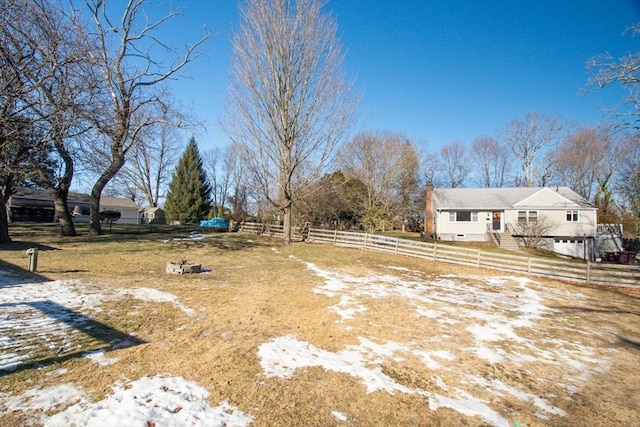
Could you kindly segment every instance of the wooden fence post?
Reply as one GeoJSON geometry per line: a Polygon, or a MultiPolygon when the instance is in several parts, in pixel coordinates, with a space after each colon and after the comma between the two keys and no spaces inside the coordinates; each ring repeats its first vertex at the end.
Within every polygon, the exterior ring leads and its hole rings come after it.
{"type": "MultiPolygon", "coordinates": [[[[627,284],[634,286],[640,286],[637,269],[629,266],[601,265],[590,260],[586,261],[585,271],[581,271],[578,263],[570,263],[554,262],[551,267],[547,267],[546,263],[538,264],[536,257],[523,256],[517,261],[510,261],[514,256],[505,256],[506,260],[495,257],[493,253],[477,250],[475,262],[478,267],[488,265],[491,269],[522,272],[528,274],[533,274],[533,264],[536,263],[536,274],[544,277],[563,278],[589,285],[603,284],[617,286],[623,286],[627,284]],[[568,271],[559,271],[565,264],[568,271]],[[484,263],[485,255],[490,262],[484,263]],[[609,274],[609,270],[616,270],[609,274]]],[[[432,258],[435,262],[458,262],[471,266],[474,262],[471,251],[456,252],[456,248],[443,244],[444,250],[443,259],[439,258],[437,242],[414,245],[412,241],[396,238],[395,245],[395,253],[400,255],[400,241],[411,245],[411,250],[402,253],[409,256],[415,256],[426,259],[432,258]],[[432,248],[428,249],[428,244],[433,244],[432,248]],[[447,254],[454,252],[453,258],[447,254]]],[[[357,247],[357,238],[363,238],[365,249],[389,251],[392,247],[390,238],[384,238],[383,243],[376,240],[377,235],[373,234],[373,241],[369,242],[369,233],[357,233],[341,232],[341,242],[352,247],[357,247]]],[[[282,234],[282,228],[260,223],[245,223],[240,223],[240,230],[250,233],[261,234],[271,234],[279,230],[282,234]]],[[[330,243],[337,244],[337,237],[338,231],[336,227],[332,240],[328,231],[318,229],[319,238],[322,243],[330,243]]]]}

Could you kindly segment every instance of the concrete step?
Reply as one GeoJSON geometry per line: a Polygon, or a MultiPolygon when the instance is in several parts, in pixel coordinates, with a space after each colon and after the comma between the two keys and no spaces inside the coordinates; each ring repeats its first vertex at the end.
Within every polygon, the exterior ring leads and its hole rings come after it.
{"type": "Polygon", "coordinates": [[[519,246],[518,241],[509,234],[507,233],[501,233],[500,236],[500,248],[510,250],[519,250],[519,246]]]}

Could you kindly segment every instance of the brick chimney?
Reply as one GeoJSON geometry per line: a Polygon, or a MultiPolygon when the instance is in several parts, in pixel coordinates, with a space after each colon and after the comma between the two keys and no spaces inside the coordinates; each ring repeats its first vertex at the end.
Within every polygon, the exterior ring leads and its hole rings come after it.
{"type": "Polygon", "coordinates": [[[430,238],[434,232],[434,228],[433,199],[433,183],[429,181],[426,185],[425,210],[425,222],[424,229],[426,238],[430,238]]]}

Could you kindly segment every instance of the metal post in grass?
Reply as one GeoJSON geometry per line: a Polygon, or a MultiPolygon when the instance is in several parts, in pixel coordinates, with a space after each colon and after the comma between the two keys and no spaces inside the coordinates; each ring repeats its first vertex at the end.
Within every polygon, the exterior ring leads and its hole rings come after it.
{"type": "Polygon", "coordinates": [[[28,255],[28,270],[31,272],[36,272],[37,270],[38,252],[38,248],[30,248],[26,250],[26,254],[28,255]]]}

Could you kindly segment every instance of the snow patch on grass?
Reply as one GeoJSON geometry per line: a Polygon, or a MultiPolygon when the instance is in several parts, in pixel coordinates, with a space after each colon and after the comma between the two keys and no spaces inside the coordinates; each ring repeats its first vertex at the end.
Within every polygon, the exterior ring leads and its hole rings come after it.
{"type": "MultiPolygon", "coordinates": [[[[570,296],[566,291],[546,288],[527,278],[446,275],[430,280],[375,274],[357,276],[348,273],[325,270],[305,261],[308,269],[324,280],[314,288],[314,293],[340,299],[336,304],[327,309],[340,315],[338,322],[343,323],[367,313],[367,299],[404,298],[409,307],[413,307],[416,315],[436,320],[440,328],[428,343],[409,343],[389,342],[378,344],[364,337],[359,337],[360,345],[353,345],[337,352],[329,352],[289,335],[275,338],[259,347],[258,354],[265,377],[291,378],[299,368],[316,367],[357,377],[366,385],[367,392],[384,391],[392,394],[396,392],[421,395],[427,399],[431,410],[447,407],[467,416],[478,416],[491,425],[508,426],[510,421],[489,404],[495,399],[477,396],[509,397],[532,403],[538,410],[535,416],[546,421],[551,416],[565,417],[566,411],[550,403],[548,397],[565,402],[570,396],[541,396],[522,390],[523,385],[516,379],[508,383],[487,373],[481,377],[459,362],[459,358],[476,361],[469,365],[516,369],[526,374],[528,366],[550,366],[563,373],[559,377],[539,378],[539,371],[528,373],[531,382],[560,383],[569,394],[595,374],[606,372],[612,362],[610,358],[595,354],[595,348],[577,341],[548,337],[543,327],[540,331],[536,325],[555,311],[544,304],[546,300],[559,300],[570,296]],[[383,372],[382,365],[387,361],[398,361],[408,354],[416,355],[428,369],[434,371],[433,382],[440,393],[402,384],[383,372]],[[466,389],[448,386],[438,372],[444,372],[458,385],[464,385],[466,389]],[[471,345],[464,347],[456,343],[470,341],[471,345]],[[459,328],[460,322],[468,326],[459,328]]],[[[590,331],[578,331],[581,337],[593,335],[590,331]]],[[[583,295],[571,293],[571,298],[586,299],[583,295]]],[[[405,269],[388,267],[400,271],[405,269]]]]}
{"type": "Polygon", "coordinates": [[[99,402],[91,402],[83,391],[69,384],[64,384],[52,387],[31,389],[19,396],[1,396],[3,409],[7,411],[17,410],[39,414],[39,422],[46,427],[63,427],[72,425],[93,427],[132,425],[183,426],[191,425],[214,426],[247,426],[253,421],[253,417],[244,413],[225,399],[217,407],[211,407],[206,400],[210,393],[206,389],[193,382],[183,378],[158,375],[153,377],[145,377],[135,381],[116,384],[109,396],[99,402]]]}

